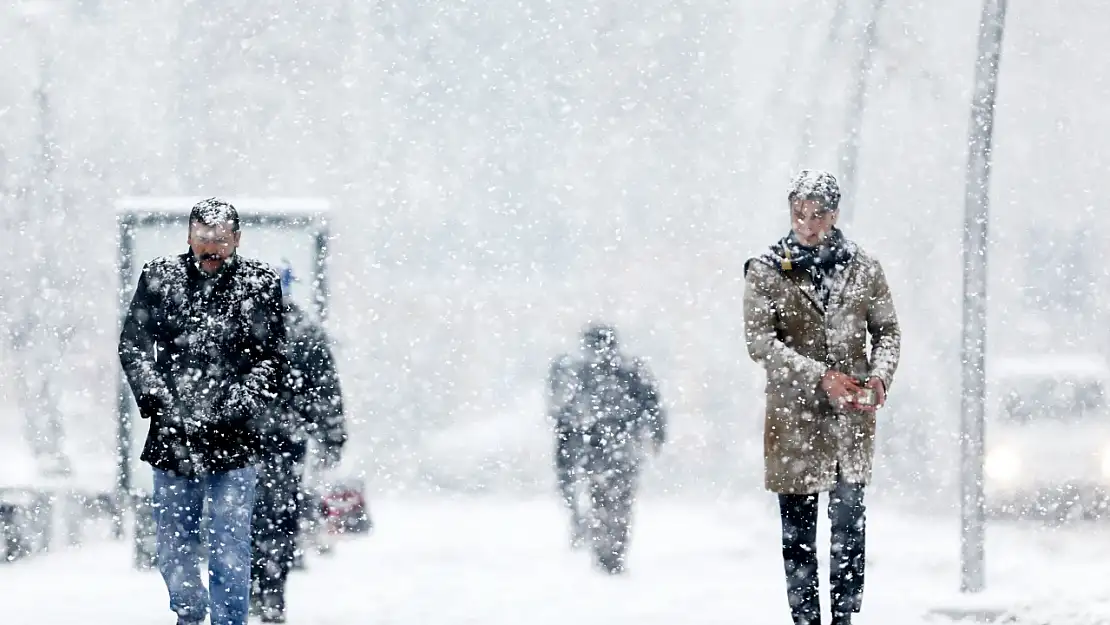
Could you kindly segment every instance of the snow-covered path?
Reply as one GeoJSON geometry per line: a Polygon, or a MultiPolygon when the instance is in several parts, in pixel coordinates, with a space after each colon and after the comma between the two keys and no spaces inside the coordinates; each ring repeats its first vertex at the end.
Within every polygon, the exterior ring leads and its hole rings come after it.
{"type": "MultiPolygon", "coordinates": [[[[638,522],[628,576],[614,579],[594,572],[583,552],[572,552],[566,545],[563,517],[554,501],[515,502],[496,499],[473,498],[452,500],[386,501],[375,506],[376,533],[341,543],[332,556],[310,558],[308,571],[294,574],[289,592],[291,625],[421,624],[425,623],[476,624],[685,625],[739,623],[788,623],[777,545],[776,518],[768,500],[747,503],[645,502],[637,508],[638,522]]],[[[102,543],[0,568],[0,592],[5,625],[71,625],[80,623],[173,624],[159,576],[131,570],[129,551],[120,543],[102,543]]],[[[1046,616],[1029,622],[1073,625],[1110,622],[1110,528],[1093,525],[1052,530],[1029,525],[991,528],[988,539],[989,579],[992,600],[1046,616]]],[[[888,507],[873,505],[869,511],[868,588],[859,625],[924,623],[927,609],[955,602],[958,579],[958,537],[955,519],[913,519],[888,507]]]]}

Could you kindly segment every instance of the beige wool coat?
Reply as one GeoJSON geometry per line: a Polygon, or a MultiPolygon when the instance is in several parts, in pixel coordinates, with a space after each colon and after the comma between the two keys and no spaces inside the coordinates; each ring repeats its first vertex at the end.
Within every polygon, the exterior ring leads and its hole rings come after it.
{"type": "Polygon", "coordinates": [[[809,275],[801,270],[784,271],[767,259],[755,258],[746,263],[744,305],[745,335],[749,355],[766,370],[764,445],[766,489],[779,494],[810,494],[831,490],[839,479],[857,484],[871,481],[876,433],[876,414],[834,407],[819,383],[829,368],[863,379],[879,377],[889,392],[899,360],[901,335],[890,290],[880,263],[851,242],[852,257],[831,285],[827,311],[822,305],[809,275]]]}

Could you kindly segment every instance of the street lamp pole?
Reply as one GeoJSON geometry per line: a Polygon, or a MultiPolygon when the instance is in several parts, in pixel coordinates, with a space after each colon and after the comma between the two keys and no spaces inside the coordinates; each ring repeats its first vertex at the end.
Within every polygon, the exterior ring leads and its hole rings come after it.
{"type": "Polygon", "coordinates": [[[851,98],[846,125],[845,139],[841,149],[842,185],[847,201],[843,203],[841,220],[847,223],[851,219],[858,201],[857,184],[857,172],[861,130],[870,80],[877,44],[876,28],[879,17],[885,0],[872,0],[870,13],[864,27],[863,46],[856,69],[856,83],[851,98]]]}
{"type": "Polygon", "coordinates": [[[965,202],[963,324],[961,441],[961,593],[977,593],[985,589],[985,523],[983,481],[985,396],[986,389],[985,360],[989,185],[996,91],[1007,0],[984,0],[980,26],[978,56],[971,108],[965,202]]]}
{"type": "Polygon", "coordinates": [[[26,230],[29,249],[17,266],[23,281],[36,286],[20,313],[22,329],[27,333],[19,356],[25,405],[24,410],[29,432],[28,441],[37,457],[48,459],[52,466],[59,467],[64,429],[56,403],[56,397],[49,392],[50,385],[56,382],[65,324],[65,303],[59,300],[62,290],[63,272],[57,254],[51,253],[49,241],[66,220],[57,177],[57,155],[52,79],[56,21],[66,6],[59,0],[25,0],[12,6],[22,20],[33,48],[36,69],[34,86],[31,92],[37,119],[37,154],[28,180],[19,200],[26,230]],[[28,376],[27,371],[41,374],[28,376]]]}

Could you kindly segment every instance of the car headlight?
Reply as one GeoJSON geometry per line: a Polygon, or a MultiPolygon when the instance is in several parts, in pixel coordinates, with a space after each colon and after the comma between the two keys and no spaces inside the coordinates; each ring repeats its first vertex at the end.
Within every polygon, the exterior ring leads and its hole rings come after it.
{"type": "MultiPolygon", "coordinates": [[[[987,477],[991,480],[1005,482],[1011,481],[1017,477],[1021,468],[1021,459],[1017,450],[1009,447],[1000,447],[992,449],[987,453],[984,464],[984,470],[987,477]]],[[[1104,469],[1110,469],[1110,463],[1104,462],[1104,469]]]]}

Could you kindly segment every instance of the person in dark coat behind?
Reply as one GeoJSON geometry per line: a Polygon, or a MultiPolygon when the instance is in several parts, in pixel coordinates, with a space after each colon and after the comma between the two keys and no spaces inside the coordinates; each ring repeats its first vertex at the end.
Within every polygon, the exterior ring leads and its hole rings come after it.
{"type": "Polygon", "coordinates": [[[257,495],[252,531],[253,555],[251,570],[252,588],[252,610],[268,623],[286,622],[285,587],[295,556],[297,536],[306,501],[300,490],[309,437],[315,439],[323,468],[331,468],[339,463],[347,436],[340,383],[328,337],[322,326],[310,318],[288,296],[293,276],[288,266],[282,273],[282,287],[285,293],[286,357],[289,364],[288,375],[281,398],[275,403],[263,434],[263,456],[257,484],[257,495]]]}
{"type": "Polygon", "coordinates": [[[586,537],[586,525],[585,512],[579,504],[579,487],[582,481],[583,440],[576,421],[572,401],[576,394],[577,381],[575,363],[568,354],[560,354],[552,363],[549,370],[547,394],[547,405],[548,417],[555,437],[554,462],[556,481],[562,501],[571,515],[571,546],[578,547],[584,545],[586,537]]]}
{"type": "Polygon", "coordinates": [[[210,614],[212,625],[246,625],[248,612],[251,515],[255,496],[256,465],[261,443],[257,425],[277,396],[285,368],[285,333],[279,277],[268,265],[236,255],[241,236],[238,213],[232,205],[214,198],[195,204],[189,216],[188,253],[151,260],[143,268],[123,322],[119,343],[119,358],[142,418],[150,424],[141,459],[152,466],[158,566],[180,625],[199,625],[210,614]],[[209,590],[204,587],[201,576],[201,518],[208,505],[209,590]]]}
{"type": "Polygon", "coordinates": [[[615,328],[602,324],[587,326],[581,338],[585,359],[577,368],[575,392],[571,402],[577,431],[581,433],[583,464],[590,495],[589,531],[591,544],[597,564],[611,575],[625,571],[625,558],[630,538],[631,516],[641,463],[645,455],[644,443],[650,441],[651,451],[658,453],[666,439],[666,417],[655,382],[642,361],[631,360],[619,352],[615,328]]]}

